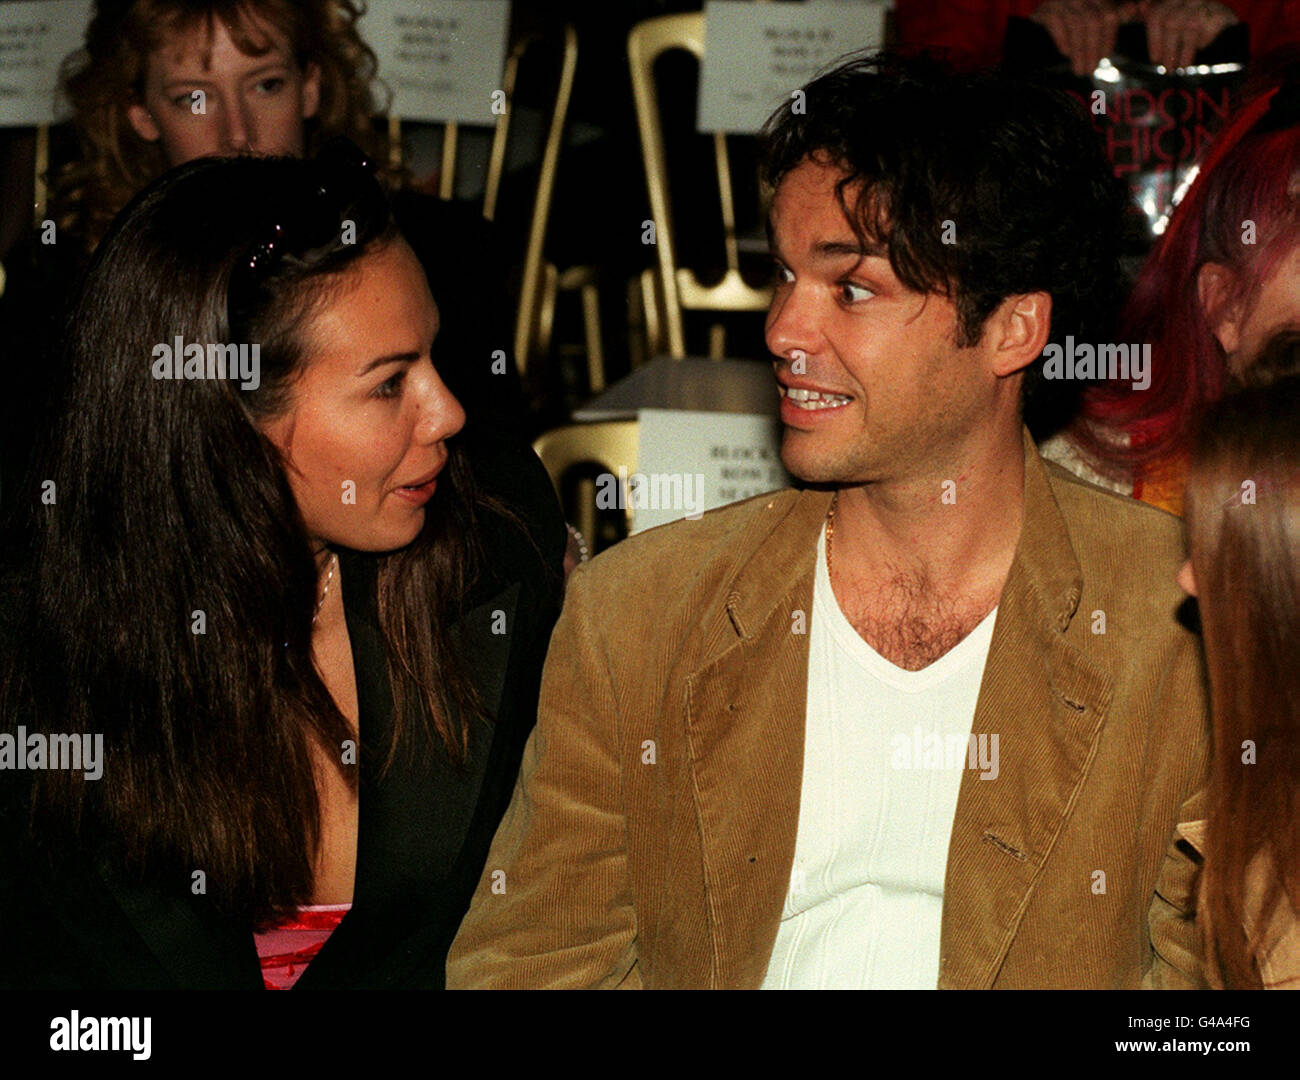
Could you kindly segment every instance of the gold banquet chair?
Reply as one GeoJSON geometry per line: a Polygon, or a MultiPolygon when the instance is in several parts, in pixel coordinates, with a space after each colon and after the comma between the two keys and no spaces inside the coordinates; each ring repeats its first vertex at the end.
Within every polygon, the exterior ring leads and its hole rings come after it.
{"type": "MultiPolygon", "coordinates": [[[[594,464],[604,472],[617,476],[621,466],[627,476],[635,472],[639,448],[638,424],[634,419],[566,425],[547,432],[534,441],[533,447],[548,473],[562,502],[564,498],[564,481],[567,473],[577,466],[594,464]]],[[[571,510],[565,508],[578,529],[591,545],[594,554],[597,522],[596,485],[590,478],[579,480],[577,505],[571,510]]],[[[632,510],[625,505],[623,512],[627,531],[631,532],[632,510]]]]}
{"type": "MultiPolygon", "coordinates": [[[[723,312],[767,311],[772,290],[750,286],[740,273],[730,161],[724,132],[712,133],[720,198],[726,268],[723,278],[713,285],[704,285],[690,268],[678,266],[671,212],[669,179],[654,72],[656,61],[669,50],[687,50],[703,63],[705,18],[701,12],[654,17],[637,24],[628,35],[628,55],[646,180],[655,230],[656,268],[641,275],[640,289],[645,327],[651,342],[650,352],[665,351],[674,358],[686,357],[682,311],[723,312]]],[[[710,326],[709,356],[716,359],[725,356],[725,327],[719,322],[710,326]]]]}
{"type": "MultiPolygon", "coordinates": [[[[516,87],[521,62],[546,50],[548,46],[558,46],[560,63],[528,231],[513,346],[516,365],[523,376],[530,362],[543,358],[549,350],[556,291],[570,285],[582,293],[589,365],[600,371],[603,388],[603,365],[599,322],[593,318],[598,306],[594,276],[576,268],[561,275],[543,256],[566,121],[573,88],[578,54],[577,34],[573,26],[566,23],[558,40],[552,35],[530,34],[512,42],[503,69],[503,86],[507,106],[495,121],[484,190],[483,216],[490,221],[495,217],[505,162],[516,87]]],[[[439,197],[447,201],[454,197],[459,129],[458,122],[448,121],[443,126],[439,197]]],[[[401,119],[388,117],[389,165],[396,171],[402,167],[401,119]]]]}

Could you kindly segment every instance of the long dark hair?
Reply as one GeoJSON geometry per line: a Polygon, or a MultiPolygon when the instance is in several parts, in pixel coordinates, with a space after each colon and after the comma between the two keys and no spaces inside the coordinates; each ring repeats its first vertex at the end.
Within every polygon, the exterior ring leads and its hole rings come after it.
{"type": "MultiPolygon", "coordinates": [[[[321,822],[310,744],[318,744],[355,789],[358,769],[339,763],[350,729],[316,671],[310,648],[318,569],[279,455],[256,422],[284,410],[290,385],[305,363],[302,328],[364,256],[398,236],[378,185],[359,169],[313,161],[244,158],[194,161],[163,176],[126,207],[96,252],[74,303],[64,348],[66,394],[39,475],[54,483],[52,505],[38,504],[24,591],[26,607],[5,687],[5,719],[23,714],[29,731],[103,733],[104,779],[89,783],[79,771],[37,773],[31,806],[38,835],[49,842],[62,830],[103,837],[135,871],[169,875],[205,870],[210,898],[260,924],[309,900],[321,822]],[[232,379],[154,381],[151,350],[178,335],[186,342],[260,342],[260,387],[244,390],[232,379]],[[265,264],[232,307],[231,283],[248,280],[250,258],[265,264]]],[[[449,629],[474,574],[479,507],[461,451],[452,440],[450,461],[416,541],[378,559],[378,610],[394,692],[394,741],[386,747],[361,746],[391,764],[400,747],[419,746],[420,732],[404,721],[423,714],[427,749],[462,759],[477,702],[449,629]]]]}
{"type": "Polygon", "coordinates": [[[1253,916],[1261,932],[1280,903],[1300,912],[1300,670],[1296,664],[1296,645],[1300,638],[1300,355],[1300,332],[1277,338],[1245,374],[1246,384],[1210,407],[1192,455],[1186,494],[1186,513],[1210,682],[1214,722],[1204,894],[1213,935],[1206,943],[1207,962],[1216,967],[1231,987],[1260,985],[1261,934],[1248,941],[1243,926],[1253,916]],[[1251,894],[1254,860],[1264,872],[1262,893],[1251,894]]]}

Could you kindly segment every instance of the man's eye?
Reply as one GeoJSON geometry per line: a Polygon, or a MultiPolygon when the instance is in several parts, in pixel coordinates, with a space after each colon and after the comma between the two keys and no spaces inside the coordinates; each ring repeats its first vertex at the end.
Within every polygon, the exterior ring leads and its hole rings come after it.
{"type": "Polygon", "coordinates": [[[197,99],[196,92],[192,91],[177,96],[172,99],[173,103],[179,108],[189,112],[197,99]]]}
{"type": "Polygon", "coordinates": [[[773,263],[773,277],[775,282],[781,284],[788,284],[794,282],[794,275],[787,267],[780,263],[773,263]]]}
{"type": "Polygon", "coordinates": [[[399,395],[407,372],[404,370],[397,373],[379,385],[372,393],[372,397],[383,398],[392,398],[399,395]]]}
{"type": "Polygon", "coordinates": [[[840,298],[843,302],[851,304],[869,299],[876,294],[864,286],[847,281],[839,282],[840,298]]]}
{"type": "Polygon", "coordinates": [[[262,94],[271,95],[278,93],[285,87],[287,80],[283,77],[275,76],[277,77],[269,77],[261,81],[257,84],[257,88],[262,94]]]}

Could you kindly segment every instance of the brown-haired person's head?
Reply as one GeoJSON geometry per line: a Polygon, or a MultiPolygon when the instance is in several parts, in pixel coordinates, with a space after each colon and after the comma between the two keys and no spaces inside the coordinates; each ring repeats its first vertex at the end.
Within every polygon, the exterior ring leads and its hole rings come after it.
{"type": "Polygon", "coordinates": [[[65,330],[63,398],[36,475],[50,478],[58,499],[34,508],[33,551],[15,593],[24,600],[23,631],[3,666],[3,698],[33,709],[27,730],[100,732],[115,750],[94,785],[73,771],[50,770],[33,780],[43,837],[65,825],[98,835],[130,866],[150,874],[204,866],[219,904],[260,921],[309,901],[321,815],[311,749],[336,751],[351,731],[314,666],[313,635],[321,601],[318,577],[331,552],[366,552],[377,576],[377,622],[394,692],[394,732],[379,753],[442,747],[453,761],[463,755],[478,701],[451,631],[477,563],[478,507],[468,464],[455,440],[465,416],[432,363],[439,316],[418,261],[396,230],[383,189],[354,156],[328,147],[315,158],[204,158],[168,171],[127,205],[99,245],[75,295],[65,330]]]}
{"type": "Polygon", "coordinates": [[[815,79],[769,118],[761,139],[763,178],[774,189],[769,229],[777,276],[765,334],[783,390],[783,462],[791,473],[808,481],[866,482],[919,473],[964,452],[963,444],[993,436],[1018,446],[1023,402],[1032,427],[1053,411],[1062,384],[1045,381],[1041,353],[1069,336],[1098,341],[1115,300],[1120,196],[1083,111],[1067,95],[999,73],[955,73],[933,59],[856,55],[815,79]],[[814,399],[795,398],[792,390],[816,392],[814,399]]]}
{"type": "Polygon", "coordinates": [[[63,88],[70,102],[82,156],[59,176],[53,198],[58,220],[93,248],[114,216],[136,192],[168,168],[199,157],[247,153],[300,156],[334,135],[344,134],[365,147],[370,139],[369,117],[376,109],[370,90],[377,62],[357,32],[358,7],[351,0],[99,0],[82,49],[68,59],[63,74],[63,88]]]}
{"type": "Polygon", "coordinates": [[[1241,385],[1207,410],[1192,454],[1185,501],[1191,560],[1180,574],[1180,584],[1197,596],[1211,688],[1214,728],[1204,895],[1211,932],[1206,943],[1207,963],[1232,987],[1260,985],[1263,955],[1272,943],[1264,930],[1269,912],[1300,909],[1300,677],[1295,654],[1300,637],[1300,331],[1290,330],[1274,338],[1246,371],[1241,385]],[[1243,927],[1256,927],[1249,940],[1243,927]]]}

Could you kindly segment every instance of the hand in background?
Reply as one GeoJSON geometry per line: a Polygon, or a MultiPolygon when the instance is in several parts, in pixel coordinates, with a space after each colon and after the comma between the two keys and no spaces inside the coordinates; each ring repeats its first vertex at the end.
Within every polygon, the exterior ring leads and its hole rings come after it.
{"type": "Polygon", "coordinates": [[[1227,6],[1214,0],[1145,0],[1138,6],[1146,26],[1149,55],[1152,63],[1171,69],[1190,65],[1198,51],[1212,42],[1223,30],[1239,21],[1237,15],[1227,6]]]}
{"type": "Polygon", "coordinates": [[[1117,28],[1124,20],[1124,10],[1105,0],[1046,0],[1030,17],[1049,31],[1058,50],[1069,60],[1074,74],[1084,78],[1094,71],[1100,59],[1110,54],[1114,46],[1117,28]]]}

